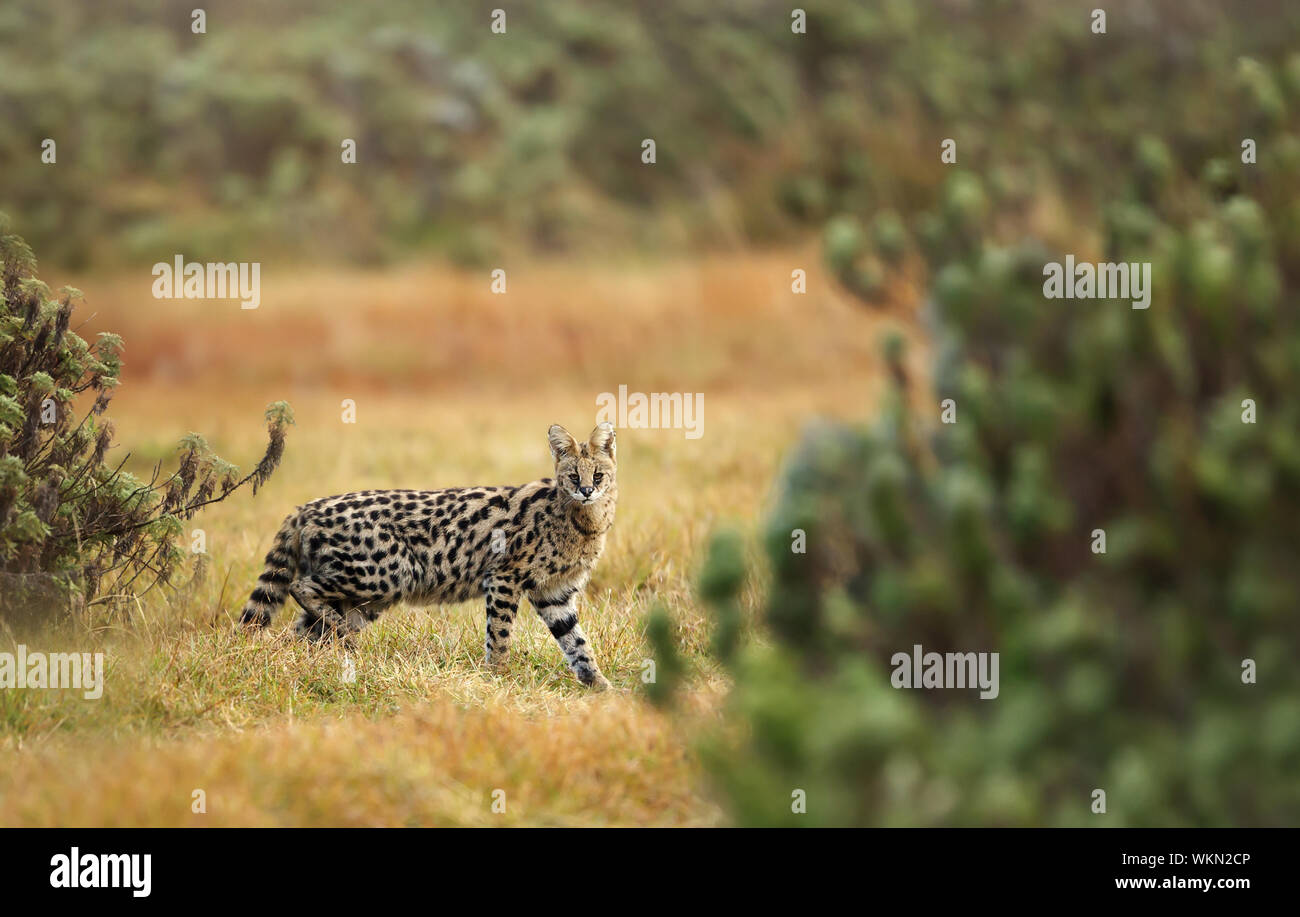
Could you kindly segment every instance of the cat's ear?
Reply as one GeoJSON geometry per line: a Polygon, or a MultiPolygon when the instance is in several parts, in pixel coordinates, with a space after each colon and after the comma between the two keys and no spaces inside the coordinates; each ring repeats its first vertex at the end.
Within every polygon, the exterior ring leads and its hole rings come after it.
{"type": "Polygon", "coordinates": [[[576,453],[578,445],[575,438],[559,424],[552,424],[548,431],[548,440],[553,460],[558,461],[562,458],[576,453]]]}
{"type": "Polygon", "coordinates": [[[616,434],[613,426],[608,422],[602,422],[596,426],[589,438],[589,445],[592,451],[604,452],[611,460],[616,462],[616,434]]]}

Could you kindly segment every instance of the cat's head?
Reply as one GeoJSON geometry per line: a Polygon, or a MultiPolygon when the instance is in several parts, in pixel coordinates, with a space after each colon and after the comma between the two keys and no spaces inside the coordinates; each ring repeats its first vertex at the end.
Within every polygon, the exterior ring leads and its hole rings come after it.
{"type": "Polygon", "coordinates": [[[561,495],[581,505],[594,505],[614,494],[617,468],[616,461],[615,432],[611,423],[603,422],[597,425],[586,442],[580,443],[559,424],[549,427],[548,439],[555,466],[556,488],[561,495]]]}

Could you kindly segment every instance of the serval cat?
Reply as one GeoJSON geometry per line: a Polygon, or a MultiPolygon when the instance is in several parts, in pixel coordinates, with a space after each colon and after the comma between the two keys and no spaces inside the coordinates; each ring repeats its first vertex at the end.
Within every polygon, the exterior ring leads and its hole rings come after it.
{"type": "Polygon", "coordinates": [[[241,614],[242,625],[265,628],[288,595],[302,608],[296,623],[297,633],[313,640],[350,637],[399,600],[423,604],[461,602],[480,595],[486,599],[486,662],[499,669],[507,661],[519,600],[525,595],[550,631],[579,681],[586,686],[609,687],[577,618],[577,600],[603,550],[606,535],[614,520],[617,493],[615,431],[610,423],[600,423],[583,444],[557,424],[547,431],[556,475],[519,486],[490,486],[433,490],[371,490],[323,498],[305,504],[285,519],[266,558],[265,569],[241,614]]]}

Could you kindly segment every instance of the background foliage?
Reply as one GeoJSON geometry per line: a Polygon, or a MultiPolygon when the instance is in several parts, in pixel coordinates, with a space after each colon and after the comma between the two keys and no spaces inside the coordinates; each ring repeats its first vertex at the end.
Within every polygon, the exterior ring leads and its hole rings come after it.
{"type": "MultiPolygon", "coordinates": [[[[903,371],[898,340],[886,347],[896,390],[882,418],[864,428],[828,426],[810,431],[788,462],[765,531],[765,568],[772,575],[761,617],[772,640],[720,655],[736,678],[731,731],[708,747],[710,763],[741,821],[755,824],[1290,825],[1300,818],[1300,682],[1291,659],[1300,643],[1300,575],[1294,563],[1300,499],[1300,330],[1293,307],[1300,276],[1296,157],[1300,150],[1300,57],[1241,59],[1207,75],[1226,104],[1178,124],[1163,118],[1194,104],[1176,82],[1140,129],[1137,102],[1103,92],[1104,78],[1082,82],[1076,96],[1109,114],[1086,131],[1052,120],[1052,143],[1017,145],[1018,118],[994,117],[989,150],[1010,151],[1019,168],[953,167],[928,206],[909,212],[901,227],[933,289],[928,307],[939,359],[923,393],[903,371]],[[974,691],[907,691],[890,687],[890,658],[918,643],[928,652],[1000,652],[1001,695],[981,701],[974,691]],[[1149,311],[1134,310],[1129,300],[1046,300],[1043,267],[1069,252],[1081,260],[1151,262],[1154,294],[1149,311]],[[808,815],[791,815],[790,793],[807,790],[808,815]],[[1241,163],[1241,138],[1257,140],[1259,162],[1241,163]],[[939,401],[954,399],[957,422],[941,425],[939,401]],[[1107,793],[1106,814],[1090,811],[1095,788],[1107,793]],[[1245,659],[1258,666],[1258,684],[1242,683],[1245,659]],[[792,551],[792,532],[807,532],[807,554],[792,551]],[[1092,551],[1096,528],[1107,533],[1105,554],[1092,551]]],[[[705,570],[701,594],[716,605],[719,632],[731,631],[747,566],[733,536],[719,536],[705,570]]],[[[864,252],[886,258],[880,234],[861,233],[864,252]]],[[[841,230],[828,232],[833,258],[841,230]]]]}
{"type": "Polygon", "coordinates": [[[720,5],[704,0],[571,0],[510,6],[505,36],[489,32],[493,0],[448,4],[395,0],[321,8],[306,0],[209,4],[207,35],[190,33],[192,2],[9,0],[0,11],[0,201],[43,257],[72,265],[87,259],[161,261],[181,247],[192,260],[222,260],[277,251],[366,262],[410,250],[431,250],[473,263],[519,246],[545,251],[634,246],[646,252],[789,240],[826,226],[833,259],[850,285],[871,290],[901,243],[900,220],[932,205],[946,175],[937,154],[941,138],[959,138],[959,159],[1029,208],[1025,183],[1050,160],[1080,219],[1132,181],[1154,190],[1170,175],[1232,153],[1242,123],[1276,123],[1300,77],[1294,42],[1300,10],[1284,0],[1225,3],[1146,0],[1113,7],[1106,37],[1087,30],[1092,1],[808,2],[808,34],[792,35],[789,5],[750,0],[720,5]],[[1163,140],[1130,171],[1134,143],[1146,133],[1163,140]],[[57,140],[60,165],[42,164],[37,156],[44,137],[57,140]],[[639,145],[646,136],[657,140],[658,164],[642,165],[639,145]],[[339,162],[345,136],[358,141],[358,165],[339,162]],[[1258,104],[1243,110],[1242,89],[1258,104]]]}

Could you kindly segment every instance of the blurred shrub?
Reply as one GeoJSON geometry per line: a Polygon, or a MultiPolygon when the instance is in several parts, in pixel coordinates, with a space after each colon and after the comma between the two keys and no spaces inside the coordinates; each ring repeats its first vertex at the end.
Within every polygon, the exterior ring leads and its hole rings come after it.
{"type": "MultiPolygon", "coordinates": [[[[1197,149],[1135,133],[1126,158],[1081,185],[1076,162],[1047,148],[1020,188],[955,170],[928,209],[910,215],[932,283],[933,378],[908,381],[896,340],[886,352],[896,384],[878,421],[865,429],[829,425],[810,430],[787,463],[763,535],[771,578],[761,609],[762,633],[723,658],[734,680],[728,724],[704,751],[737,821],[743,824],[846,825],[1291,825],[1300,820],[1300,673],[1291,657],[1300,645],[1300,571],[1295,562],[1300,493],[1300,322],[1290,304],[1300,292],[1296,172],[1272,155],[1292,138],[1296,119],[1279,113],[1272,67],[1247,65],[1241,115],[1268,156],[1244,165],[1232,147],[1198,162],[1197,149]],[[1150,308],[1134,309],[1130,300],[1045,299],[1044,266],[1071,253],[1087,261],[1150,262],[1153,276],[1150,308]],[[926,652],[999,652],[1000,695],[983,701],[975,690],[905,690],[891,686],[892,656],[920,644],[926,652]],[[1102,212],[1056,207],[1052,201],[1110,201],[1102,212]],[[1106,791],[1106,814],[1091,811],[1096,789],[1106,791]],[[806,793],[807,814],[791,812],[795,792],[806,793]],[[1021,208],[1026,187],[1040,207],[1021,208]],[[956,415],[940,422],[945,399],[956,415]]],[[[739,586],[732,536],[722,536],[705,565],[701,593],[729,630],[739,586]]],[[[833,221],[826,246],[833,266],[858,255],[865,234],[833,221]]]]}

